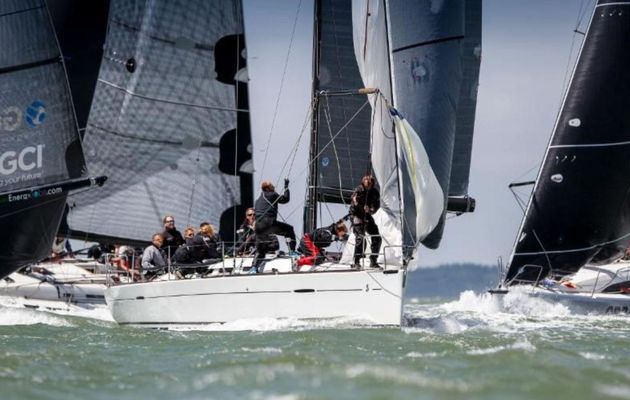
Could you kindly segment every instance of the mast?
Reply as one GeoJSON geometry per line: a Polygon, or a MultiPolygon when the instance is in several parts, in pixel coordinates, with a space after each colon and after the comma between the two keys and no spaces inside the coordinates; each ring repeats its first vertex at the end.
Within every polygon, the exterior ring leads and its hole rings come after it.
{"type": "Polygon", "coordinates": [[[318,78],[319,53],[320,31],[319,26],[321,19],[320,12],[321,8],[319,4],[320,0],[314,1],[314,20],[312,74],[313,78],[312,89],[312,107],[313,111],[311,129],[311,137],[309,153],[309,176],[307,184],[307,197],[305,205],[303,232],[311,232],[315,229],[317,222],[317,200],[318,196],[317,187],[318,164],[315,159],[318,151],[318,130],[319,114],[317,111],[319,107],[319,102],[318,89],[319,85],[318,78]]]}

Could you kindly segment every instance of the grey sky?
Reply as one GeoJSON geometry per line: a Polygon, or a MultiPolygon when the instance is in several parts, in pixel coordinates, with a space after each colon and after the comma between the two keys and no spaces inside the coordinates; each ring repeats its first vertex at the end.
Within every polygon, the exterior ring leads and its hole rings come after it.
{"type": "MultiPolygon", "coordinates": [[[[564,93],[564,81],[573,69],[573,61],[581,43],[581,36],[573,33],[580,9],[588,8],[581,25],[584,30],[590,17],[593,0],[483,0],[483,49],[469,193],[477,199],[477,210],[472,214],[449,220],[441,247],[434,251],[420,248],[419,265],[434,265],[451,262],[468,261],[490,264],[495,263],[498,256],[508,257],[521,219],[522,213],[507,186],[510,182],[535,178],[564,93]]],[[[254,142],[254,160],[257,171],[255,183],[263,178],[277,180],[280,171],[299,135],[307,113],[311,94],[312,0],[302,0],[299,16],[282,92],[278,99],[279,87],[299,0],[289,1],[264,1],[246,0],[244,4],[250,79],[250,101],[254,142]],[[262,168],[276,101],[279,105],[266,162],[262,168]]],[[[300,231],[306,175],[307,146],[309,132],[307,127],[291,174],[292,203],[281,207],[281,214],[300,231]]]]}

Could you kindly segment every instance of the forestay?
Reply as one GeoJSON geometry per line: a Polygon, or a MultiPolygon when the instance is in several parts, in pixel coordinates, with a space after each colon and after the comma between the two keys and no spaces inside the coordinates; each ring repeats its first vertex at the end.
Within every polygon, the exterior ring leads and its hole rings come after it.
{"type": "Polygon", "coordinates": [[[630,156],[630,55],[628,48],[630,37],[630,1],[616,1],[598,0],[572,77],[520,228],[510,261],[505,282],[534,281],[549,273],[564,274],[576,271],[587,263],[601,263],[620,257],[630,244],[630,164],[628,160],[630,156]]]}
{"type": "Polygon", "coordinates": [[[162,216],[172,213],[180,227],[190,224],[197,226],[201,221],[220,222],[222,236],[229,241],[234,231],[233,221],[242,217],[242,205],[252,204],[251,180],[251,142],[248,111],[246,58],[241,1],[220,1],[112,0],[110,8],[107,35],[98,79],[84,140],[85,151],[91,170],[109,176],[107,187],[75,197],[72,201],[68,224],[76,236],[115,241],[148,241],[153,233],[162,229],[162,216]]]}

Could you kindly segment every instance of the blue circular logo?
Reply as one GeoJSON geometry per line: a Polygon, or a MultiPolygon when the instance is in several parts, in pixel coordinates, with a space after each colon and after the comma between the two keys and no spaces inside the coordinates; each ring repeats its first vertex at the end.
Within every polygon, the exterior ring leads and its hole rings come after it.
{"type": "Polygon", "coordinates": [[[40,196],[40,192],[38,191],[33,191],[32,193],[32,197],[35,198],[39,198],[40,196]]]}
{"type": "Polygon", "coordinates": [[[323,167],[327,167],[330,163],[330,161],[328,157],[324,157],[324,159],[323,157],[321,163],[323,167]]]}
{"type": "Polygon", "coordinates": [[[30,126],[34,128],[39,125],[43,123],[46,117],[46,111],[44,103],[40,100],[36,100],[27,107],[25,115],[25,120],[30,126]]]}

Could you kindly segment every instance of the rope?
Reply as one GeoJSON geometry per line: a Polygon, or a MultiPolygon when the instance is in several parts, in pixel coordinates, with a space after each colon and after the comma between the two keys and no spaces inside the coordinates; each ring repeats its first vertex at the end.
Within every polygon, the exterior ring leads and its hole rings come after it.
{"type": "Polygon", "coordinates": [[[302,1],[303,0],[299,0],[297,8],[296,13],[294,20],[290,41],[286,56],[278,94],[275,105],[274,113],[272,118],[272,122],[269,133],[263,163],[261,170],[261,176],[264,176],[264,172],[269,151],[272,136],[278,111],[280,99],[284,84],[288,63],[290,56],[296,29],[298,19],[301,7],[302,1]]]}

